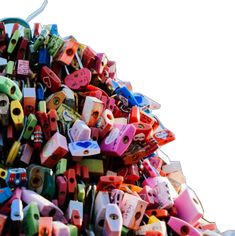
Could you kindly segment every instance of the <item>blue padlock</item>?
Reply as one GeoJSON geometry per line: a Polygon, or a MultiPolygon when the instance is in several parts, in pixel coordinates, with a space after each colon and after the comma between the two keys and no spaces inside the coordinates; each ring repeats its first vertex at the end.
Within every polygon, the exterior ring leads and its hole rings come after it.
{"type": "Polygon", "coordinates": [[[12,194],[13,195],[10,188],[8,187],[3,187],[5,188],[1,188],[0,191],[0,204],[4,202],[10,198],[11,198],[12,194]]]}
{"type": "Polygon", "coordinates": [[[44,99],[44,91],[43,86],[39,83],[36,88],[36,100],[39,101],[43,101],[44,99]]]}
{"type": "Polygon", "coordinates": [[[117,88],[115,92],[120,96],[122,96],[128,100],[128,106],[138,106],[138,103],[134,96],[134,95],[125,85],[119,88],[117,88]]]}
{"type": "Polygon", "coordinates": [[[45,65],[49,67],[50,65],[50,56],[47,48],[42,48],[39,50],[39,54],[38,61],[39,65],[45,65]]]}
{"type": "Polygon", "coordinates": [[[50,33],[50,35],[58,35],[58,29],[57,24],[51,24],[50,33]]]}

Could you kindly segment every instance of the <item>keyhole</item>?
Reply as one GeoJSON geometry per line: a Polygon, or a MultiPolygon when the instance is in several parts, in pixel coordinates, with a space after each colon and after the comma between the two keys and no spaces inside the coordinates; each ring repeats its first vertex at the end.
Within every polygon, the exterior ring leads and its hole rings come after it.
{"type": "Polygon", "coordinates": [[[188,235],[190,230],[189,231],[189,227],[185,225],[181,227],[180,231],[182,235],[188,235]]]}
{"type": "Polygon", "coordinates": [[[19,108],[14,108],[13,110],[13,114],[16,116],[20,115],[21,111],[19,108]]]}
{"type": "Polygon", "coordinates": [[[113,220],[117,220],[119,218],[117,214],[110,214],[109,217],[113,220]]]}
{"type": "Polygon", "coordinates": [[[6,106],[7,102],[5,100],[1,100],[0,103],[1,108],[2,107],[6,106]]]}

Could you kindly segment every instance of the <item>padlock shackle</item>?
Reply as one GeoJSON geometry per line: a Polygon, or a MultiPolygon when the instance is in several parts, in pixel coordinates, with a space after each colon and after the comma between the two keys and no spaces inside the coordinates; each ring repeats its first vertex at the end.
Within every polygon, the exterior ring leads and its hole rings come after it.
{"type": "Polygon", "coordinates": [[[2,22],[5,24],[12,24],[17,23],[22,26],[26,28],[29,28],[30,30],[30,27],[27,21],[24,20],[20,18],[4,18],[0,20],[2,22]]]}

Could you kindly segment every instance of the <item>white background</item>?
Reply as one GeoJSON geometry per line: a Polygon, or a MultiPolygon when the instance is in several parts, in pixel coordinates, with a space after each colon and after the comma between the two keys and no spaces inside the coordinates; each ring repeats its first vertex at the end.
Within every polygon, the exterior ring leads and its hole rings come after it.
{"type": "MultiPolygon", "coordinates": [[[[131,81],[134,91],[143,93],[161,103],[162,107],[157,113],[164,125],[175,133],[177,139],[163,149],[172,159],[180,160],[189,185],[196,191],[205,209],[205,216],[212,221],[216,221],[220,230],[235,229],[235,187],[234,183],[235,177],[235,137],[235,95],[234,90],[235,66],[235,1],[209,1],[203,0],[191,1],[187,0],[183,1],[129,0],[120,0],[116,1],[106,0],[68,0],[64,1],[49,0],[49,4],[43,13],[31,22],[52,23],[57,23],[61,36],[73,35],[81,42],[90,45],[96,52],[105,52],[110,59],[117,61],[118,75],[119,79],[131,81]]],[[[1,2],[1,17],[11,16],[25,18],[42,3],[38,0],[10,0],[1,2]]]]}

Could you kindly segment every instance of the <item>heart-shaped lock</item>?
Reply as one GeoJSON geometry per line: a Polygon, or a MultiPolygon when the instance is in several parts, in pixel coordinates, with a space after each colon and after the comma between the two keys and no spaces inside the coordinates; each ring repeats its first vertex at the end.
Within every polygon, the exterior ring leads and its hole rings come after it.
{"type": "Polygon", "coordinates": [[[67,75],[65,79],[64,78],[64,82],[69,88],[77,91],[78,90],[84,90],[90,82],[91,80],[91,71],[86,68],[82,68],[82,69],[74,71],[72,74],[67,75]]]}

